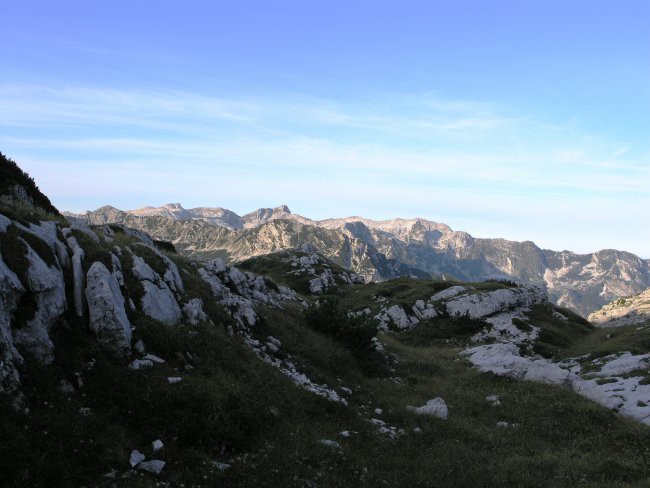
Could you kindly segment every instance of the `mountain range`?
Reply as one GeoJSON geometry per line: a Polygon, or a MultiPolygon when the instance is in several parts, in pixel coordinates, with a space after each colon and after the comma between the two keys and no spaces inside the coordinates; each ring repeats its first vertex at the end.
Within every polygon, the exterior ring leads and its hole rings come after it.
{"type": "Polygon", "coordinates": [[[262,209],[240,216],[229,209],[204,207],[185,209],[178,203],[161,206],[124,211],[108,206],[82,214],[66,214],[72,217],[83,218],[93,225],[117,223],[145,231],[157,239],[170,241],[186,256],[203,259],[219,257],[230,263],[236,263],[252,257],[311,243],[330,259],[341,266],[362,275],[369,281],[380,281],[400,276],[410,276],[424,278],[433,276],[464,281],[481,281],[489,279],[504,279],[546,287],[551,301],[586,316],[615,299],[640,293],[650,286],[650,262],[628,252],[610,249],[587,254],[542,249],[530,241],[519,242],[496,238],[476,238],[465,232],[452,230],[448,225],[420,218],[377,221],[360,217],[314,220],[292,213],[286,205],[262,209]]]}
{"type": "Polygon", "coordinates": [[[650,400],[650,322],[611,323],[607,318],[645,314],[648,294],[616,301],[596,314],[605,319],[598,327],[565,308],[550,304],[543,287],[503,280],[472,282],[404,277],[381,281],[381,276],[415,271],[376,248],[391,237],[395,246],[423,242],[428,231],[432,243],[455,237],[443,224],[412,221],[371,222],[354,218],[315,224],[284,209],[263,209],[243,217],[203,208],[197,220],[174,220],[173,214],[184,214],[178,205],[169,215],[138,216],[106,208],[105,220],[121,219],[181,236],[189,254],[222,242],[231,247],[218,251],[238,264],[182,256],[171,243],[115,222],[92,225],[82,219],[62,216],[24,171],[0,154],[0,286],[0,486],[61,487],[98,486],[193,486],[308,487],[328,486],[563,487],[646,486],[650,475],[647,453],[650,400]],[[380,276],[371,282],[322,255],[320,249],[336,250],[338,246],[354,259],[349,264],[380,276]],[[232,230],[208,221],[230,217],[232,230]],[[273,247],[302,243],[288,250],[268,251],[273,247]]]}

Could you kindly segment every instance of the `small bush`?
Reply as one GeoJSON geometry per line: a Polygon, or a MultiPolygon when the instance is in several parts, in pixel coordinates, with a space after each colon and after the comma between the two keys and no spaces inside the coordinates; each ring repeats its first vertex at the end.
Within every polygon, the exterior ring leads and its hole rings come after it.
{"type": "Polygon", "coordinates": [[[175,247],[171,242],[159,240],[154,240],[154,245],[160,250],[166,252],[173,253],[177,253],[177,251],[175,247]]]}
{"type": "Polygon", "coordinates": [[[0,152],[0,193],[8,192],[15,184],[23,187],[28,197],[39,207],[51,214],[59,216],[59,212],[52,204],[48,198],[40,191],[33,178],[28,175],[27,173],[20,169],[17,163],[0,152]]]}
{"type": "Polygon", "coordinates": [[[7,228],[7,232],[3,234],[0,240],[0,250],[3,259],[10,269],[17,275],[24,287],[27,287],[28,282],[27,275],[28,277],[29,261],[27,258],[27,247],[24,241],[20,239],[16,227],[12,225],[7,228]]]}

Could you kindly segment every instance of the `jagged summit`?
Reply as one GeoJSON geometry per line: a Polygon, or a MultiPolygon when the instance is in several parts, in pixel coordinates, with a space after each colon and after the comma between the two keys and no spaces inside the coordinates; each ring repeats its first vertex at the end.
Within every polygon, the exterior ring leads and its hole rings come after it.
{"type": "MultiPolygon", "coordinates": [[[[185,209],[181,203],[169,203],[159,207],[147,206],[137,209],[127,211],[124,213],[140,217],[152,217],[156,216],[168,218],[176,220],[198,220],[206,222],[216,226],[224,227],[232,230],[237,229],[249,228],[261,225],[271,220],[290,217],[292,214],[287,205],[281,205],[274,208],[261,208],[247,214],[241,216],[231,210],[220,207],[200,207],[185,209]]],[[[99,211],[103,211],[106,207],[102,207],[99,211]]]]}
{"type": "Polygon", "coordinates": [[[269,221],[288,217],[292,215],[290,210],[285,204],[274,208],[260,208],[253,212],[246,214],[242,217],[243,227],[248,228],[259,226],[269,221]]]}
{"type": "Polygon", "coordinates": [[[233,262],[311,242],[317,246],[325,256],[342,266],[377,281],[394,277],[395,273],[422,276],[443,276],[465,281],[478,281],[488,279],[504,279],[547,287],[552,302],[572,309],[585,316],[616,298],[638,294],[650,286],[650,263],[633,254],[621,251],[607,250],[582,255],[567,251],[542,250],[531,241],[518,242],[501,239],[476,238],[466,232],[452,230],[448,225],[421,218],[406,219],[374,220],[356,216],[321,220],[313,220],[291,212],[286,205],[270,208],[262,208],[242,216],[222,208],[203,208],[183,209],[178,203],[161,207],[151,207],[119,214],[113,209],[90,212],[87,217],[91,224],[102,224],[114,221],[149,232],[159,239],[171,241],[183,252],[200,258],[221,257],[233,262]],[[149,217],[164,217],[165,221],[149,217]]]}

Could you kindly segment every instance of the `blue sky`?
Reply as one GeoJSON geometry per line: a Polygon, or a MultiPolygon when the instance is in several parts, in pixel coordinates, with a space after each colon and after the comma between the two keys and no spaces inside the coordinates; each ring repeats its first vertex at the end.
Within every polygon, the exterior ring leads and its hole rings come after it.
{"type": "Polygon", "coordinates": [[[185,1],[40,2],[9,0],[0,4],[0,150],[21,164],[60,209],[83,210],[109,204],[126,209],[179,201],[185,206],[224,206],[240,213],[285,202],[295,212],[313,218],[359,215],[377,219],[422,216],[480,236],[532,240],[543,247],[588,252],[604,248],[625,249],[650,259],[650,2],[640,1],[380,1],[211,2],[185,1]]]}

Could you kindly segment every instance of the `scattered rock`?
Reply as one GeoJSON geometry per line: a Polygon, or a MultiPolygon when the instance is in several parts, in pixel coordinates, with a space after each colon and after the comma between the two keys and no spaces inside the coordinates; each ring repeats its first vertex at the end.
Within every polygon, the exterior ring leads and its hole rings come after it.
{"type": "Polygon", "coordinates": [[[444,400],[440,397],[436,397],[436,398],[429,400],[424,406],[418,407],[409,406],[406,408],[410,411],[420,415],[428,415],[440,418],[444,420],[448,419],[448,408],[444,400]]]}
{"type": "Polygon", "coordinates": [[[149,461],[142,461],[137,465],[137,469],[143,470],[151,473],[155,475],[159,475],[165,465],[165,461],[159,460],[151,460],[149,461]]]}
{"type": "Polygon", "coordinates": [[[216,461],[211,461],[211,465],[218,470],[222,472],[232,468],[233,467],[229,464],[216,461]]]}
{"type": "Polygon", "coordinates": [[[130,455],[130,463],[131,467],[135,467],[137,465],[142,461],[145,459],[145,455],[141,453],[141,452],[137,450],[133,450],[130,455]]]}
{"type": "Polygon", "coordinates": [[[145,359],[134,359],[129,365],[129,369],[134,370],[139,370],[144,368],[148,368],[153,366],[153,362],[149,360],[145,359]]]}
{"type": "Polygon", "coordinates": [[[501,403],[497,395],[490,395],[486,397],[486,400],[491,406],[496,407],[501,406],[501,403]]]}
{"type": "Polygon", "coordinates": [[[151,354],[146,354],[143,359],[146,360],[154,362],[152,363],[162,364],[166,362],[165,360],[155,355],[151,354]]]}
{"type": "Polygon", "coordinates": [[[322,439],[318,441],[321,444],[334,449],[341,449],[341,445],[337,442],[332,440],[324,439],[322,439]]]}
{"type": "Polygon", "coordinates": [[[207,322],[209,318],[203,309],[203,303],[201,299],[197,298],[193,298],[186,303],[183,307],[183,313],[186,317],[187,321],[190,325],[196,325],[203,322],[207,322]]]}

